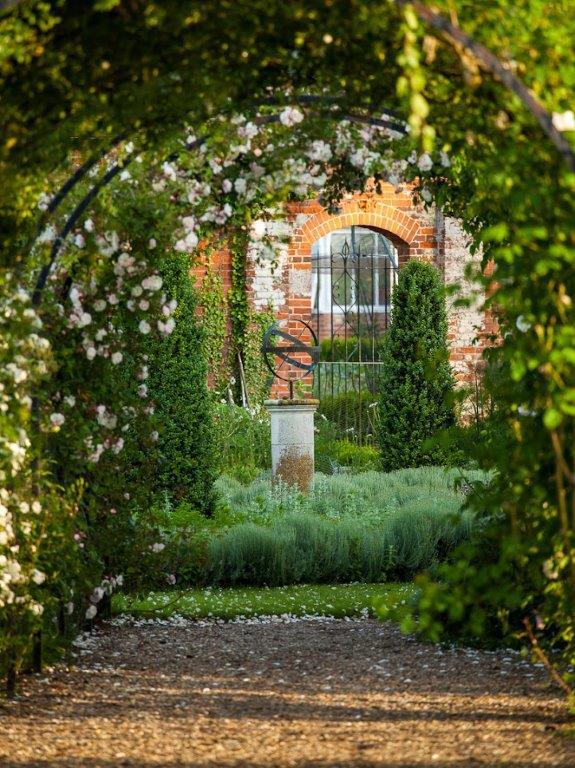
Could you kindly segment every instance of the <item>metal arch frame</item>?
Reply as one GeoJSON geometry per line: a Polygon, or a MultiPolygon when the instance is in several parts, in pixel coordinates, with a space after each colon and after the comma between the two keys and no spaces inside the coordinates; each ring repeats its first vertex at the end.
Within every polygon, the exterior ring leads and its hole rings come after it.
{"type": "Polygon", "coordinates": [[[65,224],[58,234],[52,246],[48,262],[42,267],[34,288],[32,296],[32,303],[38,307],[41,302],[42,293],[45,287],[49,274],[67,235],[69,234],[80,217],[96,197],[101,189],[107,185],[118,173],[130,164],[131,160],[129,157],[122,165],[115,164],[104,175],[90,190],[77,206],[67,220],[65,224]]]}
{"type": "MultiPolygon", "coordinates": [[[[78,220],[103,188],[107,186],[116,176],[132,162],[133,157],[127,157],[120,163],[115,163],[92,187],[73,210],[58,234],[53,244],[48,261],[41,269],[33,290],[32,299],[34,305],[39,307],[48,277],[66,237],[72,230],[78,220]]],[[[87,174],[89,170],[113,148],[129,137],[126,131],[116,136],[108,146],[90,158],[63,184],[50,202],[45,215],[41,219],[42,224],[48,218],[47,214],[54,213],[67,196],[87,174]]],[[[401,122],[396,112],[380,109],[380,114],[388,116],[388,120],[371,115],[354,115],[353,113],[327,114],[326,119],[340,122],[347,121],[382,127],[405,136],[408,131],[406,123],[401,122]]],[[[339,107],[339,97],[304,94],[291,100],[283,100],[276,97],[269,97],[258,100],[253,106],[283,106],[291,104],[331,104],[339,107]]],[[[203,145],[209,137],[208,134],[185,145],[185,151],[192,151],[203,145]]],[[[260,124],[280,122],[280,115],[264,115],[257,119],[260,124]]],[[[180,153],[176,150],[165,158],[168,162],[176,159],[180,153]]]]}

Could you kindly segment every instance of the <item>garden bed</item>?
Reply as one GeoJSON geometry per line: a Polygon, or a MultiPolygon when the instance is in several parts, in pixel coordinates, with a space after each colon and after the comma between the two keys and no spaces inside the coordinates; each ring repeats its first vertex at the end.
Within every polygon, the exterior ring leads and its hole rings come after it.
{"type": "Polygon", "coordinates": [[[282,586],[291,584],[408,581],[417,573],[443,561],[452,549],[471,536],[476,525],[475,517],[463,508],[469,483],[485,481],[484,473],[468,472],[464,485],[460,471],[429,467],[389,473],[369,472],[352,475],[316,475],[310,494],[305,496],[296,489],[272,484],[269,473],[246,485],[224,475],[216,483],[217,504],[213,518],[206,518],[188,505],[157,504],[145,517],[156,524],[150,530],[155,539],[142,546],[144,553],[128,574],[127,585],[141,593],[150,588],[210,586],[282,586]]]}

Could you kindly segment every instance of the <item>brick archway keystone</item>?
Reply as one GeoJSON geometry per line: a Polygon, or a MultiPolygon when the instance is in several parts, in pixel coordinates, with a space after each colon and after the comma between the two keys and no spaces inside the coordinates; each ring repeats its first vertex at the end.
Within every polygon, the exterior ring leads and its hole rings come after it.
{"type": "Polygon", "coordinates": [[[409,246],[415,243],[420,233],[421,224],[416,220],[401,210],[379,201],[375,201],[366,211],[356,202],[351,206],[347,206],[350,210],[345,209],[339,214],[330,214],[324,209],[312,215],[297,234],[301,237],[300,245],[310,245],[330,232],[355,225],[359,226],[374,227],[388,232],[396,236],[409,246]]]}

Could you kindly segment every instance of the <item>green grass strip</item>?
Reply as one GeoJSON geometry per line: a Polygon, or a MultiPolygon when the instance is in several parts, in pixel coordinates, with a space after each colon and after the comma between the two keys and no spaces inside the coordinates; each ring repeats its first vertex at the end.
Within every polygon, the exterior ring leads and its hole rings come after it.
{"type": "Polygon", "coordinates": [[[118,594],[113,597],[113,609],[116,614],[128,614],[139,617],[153,617],[166,618],[176,615],[197,619],[219,619],[228,620],[261,616],[279,616],[286,614],[293,616],[308,616],[353,617],[368,614],[373,616],[373,603],[385,604],[390,608],[400,604],[413,594],[413,586],[409,584],[381,584],[313,585],[303,585],[268,588],[214,588],[151,592],[144,596],[118,594]]]}

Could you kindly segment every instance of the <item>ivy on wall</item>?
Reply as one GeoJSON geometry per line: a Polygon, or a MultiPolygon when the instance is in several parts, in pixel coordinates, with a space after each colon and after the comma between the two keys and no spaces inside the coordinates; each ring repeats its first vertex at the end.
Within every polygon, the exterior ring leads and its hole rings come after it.
{"type": "Polygon", "coordinates": [[[199,298],[202,309],[202,320],[204,336],[204,348],[209,368],[211,389],[219,398],[230,391],[235,402],[253,408],[262,403],[269,391],[269,374],[261,354],[261,342],[264,331],[276,319],[273,310],[255,311],[250,304],[247,276],[247,252],[249,241],[249,230],[246,226],[235,231],[228,242],[231,264],[231,288],[225,292],[222,277],[212,269],[208,269],[202,281],[199,298]]]}
{"type": "Polygon", "coordinates": [[[228,340],[227,315],[228,299],[225,293],[221,276],[209,268],[202,281],[199,297],[199,302],[202,308],[203,345],[210,375],[210,386],[216,393],[222,393],[225,389],[230,378],[229,363],[224,351],[228,340]]]}
{"type": "Polygon", "coordinates": [[[236,402],[242,402],[242,381],[243,373],[240,368],[245,359],[244,352],[249,323],[249,305],[247,293],[247,252],[249,241],[249,229],[245,228],[236,230],[230,240],[229,245],[231,260],[231,286],[228,296],[228,301],[231,330],[230,359],[235,375],[232,389],[236,402]]]}
{"type": "Polygon", "coordinates": [[[260,312],[250,311],[249,321],[245,336],[242,356],[244,368],[245,381],[251,407],[256,407],[268,397],[271,384],[271,374],[265,364],[261,351],[262,338],[265,331],[276,319],[274,311],[270,308],[260,312]]]}

